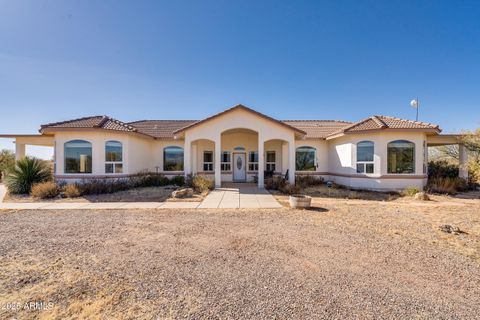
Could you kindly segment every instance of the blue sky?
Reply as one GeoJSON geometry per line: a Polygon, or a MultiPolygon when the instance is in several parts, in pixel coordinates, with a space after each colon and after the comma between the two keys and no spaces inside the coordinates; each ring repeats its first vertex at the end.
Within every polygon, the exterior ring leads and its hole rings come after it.
{"type": "MultiPolygon", "coordinates": [[[[328,119],[359,120],[375,113],[412,119],[416,116],[408,101],[418,96],[421,102],[420,120],[437,123],[447,132],[480,127],[480,1],[188,1],[10,1],[0,0],[0,133],[36,133],[40,124],[91,115],[106,114],[124,121],[144,119],[200,119],[238,103],[244,104],[279,119],[328,119]]],[[[51,151],[31,148],[27,152],[44,157],[51,151]]],[[[11,141],[1,139],[0,148],[13,148],[11,141]]]]}

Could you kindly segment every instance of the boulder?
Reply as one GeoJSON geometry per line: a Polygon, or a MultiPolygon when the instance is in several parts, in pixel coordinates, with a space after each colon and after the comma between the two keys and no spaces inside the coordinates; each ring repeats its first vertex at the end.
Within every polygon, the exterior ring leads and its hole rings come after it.
{"type": "Polygon", "coordinates": [[[424,192],[419,192],[415,194],[414,197],[415,200],[427,201],[430,200],[429,196],[424,192]]]}
{"type": "Polygon", "coordinates": [[[181,188],[183,189],[179,189],[172,192],[172,197],[175,198],[188,198],[193,197],[194,192],[192,188],[181,188]]]}

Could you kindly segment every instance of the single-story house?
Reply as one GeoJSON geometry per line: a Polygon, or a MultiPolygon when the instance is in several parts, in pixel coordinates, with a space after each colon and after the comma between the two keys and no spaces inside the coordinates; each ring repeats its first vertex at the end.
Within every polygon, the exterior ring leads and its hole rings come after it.
{"type": "Polygon", "coordinates": [[[293,184],[297,175],[314,175],[352,188],[382,190],[402,189],[411,185],[422,187],[426,184],[428,156],[427,147],[431,145],[460,144],[461,176],[466,176],[466,152],[457,135],[442,135],[438,125],[386,116],[372,116],[357,122],[330,120],[278,120],[242,105],[236,106],[202,120],[146,120],[130,122],[123,122],[107,116],[94,116],[42,125],[37,135],[23,135],[7,134],[0,137],[15,139],[17,159],[25,156],[25,144],[54,146],[55,178],[68,181],[92,178],[123,177],[145,171],[162,173],[168,176],[194,174],[206,175],[214,179],[216,186],[221,186],[222,182],[244,182],[257,181],[259,187],[263,187],[266,175],[284,175],[293,184]]]}

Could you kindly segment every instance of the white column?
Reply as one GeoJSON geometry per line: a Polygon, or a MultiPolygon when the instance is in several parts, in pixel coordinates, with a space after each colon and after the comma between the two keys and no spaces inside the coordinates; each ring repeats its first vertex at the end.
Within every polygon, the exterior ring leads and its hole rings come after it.
{"type": "Polygon", "coordinates": [[[195,176],[197,174],[198,168],[198,162],[197,164],[198,156],[198,147],[197,143],[192,143],[192,152],[191,157],[192,161],[191,164],[192,168],[192,172],[195,176]]]}
{"type": "Polygon", "coordinates": [[[459,144],[459,177],[461,178],[468,179],[468,151],[464,144],[459,144]]]}
{"type": "Polygon", "coordinates": [[[296,159],[295,161],[296,153],[295,143],[294,139],[291,139],[288,143],[288,150],[289,150],[288,154],[289,158],[288,161],[289,179],[289,183],[291,184],[295,184],[295,165],[296,159]]]}
{"type": "Polygon", "coordinates": [[[215,187],[221,187],[221,135],[219,132],[216,136],[214,141],[215,145],[215,156],[214,160],[215,180],[215,187]]]}
{"type": "Polygon", "coordinates": [[[191,173],[191,155],[192,143],[186,134],[184,142],[184,174],[187,175],[191,173]]]}
{"type": "Polygon", "coordinates": [[[19,160],[25,157],[25,151],[26,149],[25,144],[21,143],[18,143],[16,140],[15,145],[15,156],[16,160],[19,160]]]}
{"type": "Polygon", "coordinates": [[[281,152],[282,158],[281,157],[282,165],[282,174],[285,175],[288,169],[289,158],[288,153],[289,155],[288,146],[288,142],[283,141],[282,144],[282,154],[281,152]]]}
{"type": "Polygon", "coordinates": [[[263,189],[264,185],[264,172],[265,168],[264,157],[264,140],[263,135],[260,131],[258,134],[258,187],[263,189]]]}

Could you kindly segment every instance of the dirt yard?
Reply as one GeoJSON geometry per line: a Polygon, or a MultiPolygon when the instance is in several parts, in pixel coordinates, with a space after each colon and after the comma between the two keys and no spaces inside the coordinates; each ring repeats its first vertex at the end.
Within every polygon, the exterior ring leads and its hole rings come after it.
{"type": "Polygon", "coordinates": [[[170,211],[163,210],[47,211],[0,211],[0,318],[126,318],[245,318],[444,318],[473,319],[480,315],[480,201],[440,198],[430,202],[417,202],[407,199],[383,201],[346,200],[318,198],[314,201],[316,209],[307,211],[281,210],[192,210],[170,211]],[[442,232],[438,227],[444,223],[457,227],[464,233],[455,234],[442,232]],[[28,302],[43,302],[46,310],[32,310],[28,302]]]}

